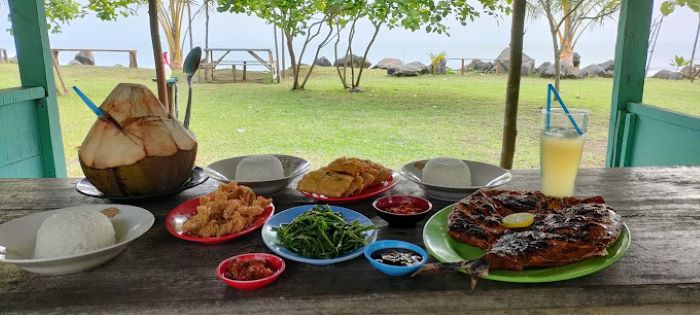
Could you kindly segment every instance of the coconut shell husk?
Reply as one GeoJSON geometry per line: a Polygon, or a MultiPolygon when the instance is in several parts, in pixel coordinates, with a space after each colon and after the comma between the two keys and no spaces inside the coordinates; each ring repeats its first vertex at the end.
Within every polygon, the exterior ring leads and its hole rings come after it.
{"type": "Polygon", "coordinates": [[[193,134],[182,126],[179,121],[167,113],[154,94],[145,85],[121,83],[113,90],[100,107],[106,115],[98,118],[87,135],[79,150],[79,160],[85,176],[97,189],[107,196],[120,196],[143,195],[171,191],[183,184],[190,176],[196,157],[197,143],[193,134]]]}

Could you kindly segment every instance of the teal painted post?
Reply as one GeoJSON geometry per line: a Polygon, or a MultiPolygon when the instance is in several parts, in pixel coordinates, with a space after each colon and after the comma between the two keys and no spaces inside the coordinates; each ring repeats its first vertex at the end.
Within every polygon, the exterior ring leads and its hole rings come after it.
{"type": "Polygon", "coordinates": [[[66,177],[66,170],[64,152],[61,134],[54,78],[52,68],[52,61],[47,30],[46,18],[43,0],[10,0],[9,5],[20,76],[22,87],[43,87],[46,92],[46,97],[37,101],[38,121],[38,127],[41,141],[44,177],[66,177]]]}
{"type": "Polygon", "coordinates": [[[621,6],[616,45],[612,102],[610,116],[606,167],[613,167],[623,166],[624,161],[621,160],[627,108],[627,104],[631,102],[642,103],[644,82],[646,74],[645,69],[653,4],[651,0],[623,0],[621,6]]]}

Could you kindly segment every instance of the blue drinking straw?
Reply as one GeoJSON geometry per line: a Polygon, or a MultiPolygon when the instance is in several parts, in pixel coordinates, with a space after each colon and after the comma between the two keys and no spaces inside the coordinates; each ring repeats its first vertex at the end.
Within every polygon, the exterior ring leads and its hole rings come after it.
{"type": "Polygon", "coordinates": [[[550,122],[551,102],[551,96],[552,86],[553,85],[549,84],[547,90],[547,103],[546,112],[547,110],[546,119],[546,129],[549,130],[550,128],[550,122]]]}
{"type": "Polygon", "coordinates": [[[81,90],[76,87],[78,86],[73,86],[72,88],[89,108],[99,117],[100,116],[104,116],[104,112],[91,101],[81,90]]]}
{"type": "Polygon", "coordinates": [[[583,133],[573,117],[570,113],[563,101],[556,90],[551,83],[548,86],[547,107],[546,126],[548,130],[550,126],[551,97],[551,94],[554,94],[563,110],[566,114],[573,126],[576,131],[581,136],[583,133]]]}

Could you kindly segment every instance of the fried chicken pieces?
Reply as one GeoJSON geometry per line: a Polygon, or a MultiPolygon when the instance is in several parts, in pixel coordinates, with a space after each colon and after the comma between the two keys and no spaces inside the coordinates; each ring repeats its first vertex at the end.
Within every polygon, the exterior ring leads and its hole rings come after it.
{"type": "Polygon", "coordinates": [[[183,226],[183,231],[188,235],[206,238],[211,237],[218,237],[239,232],[249,227],[256,217],[262,213],[266,207],[270,205],[272,200],[257,195],[248,187],[239,185],[235,182],[231,182],[227,184],[221,184],[215,191],[200,197],[200,204],[197,208],[197,213],[186,221],[183,226]]]}
{"type": "Polygon", "coordinates": [[[308,192],[333,198],[352,196],[359,193],[366,188],[372,186],[376,185],[388,180],[392,177],[392,171],[389,169],[377,163],[371,161],[354,158],[341,157],[333,161],[325,167],[319,169],[308,173],[302,178],[297,187],[298,191],[308,192]]]}

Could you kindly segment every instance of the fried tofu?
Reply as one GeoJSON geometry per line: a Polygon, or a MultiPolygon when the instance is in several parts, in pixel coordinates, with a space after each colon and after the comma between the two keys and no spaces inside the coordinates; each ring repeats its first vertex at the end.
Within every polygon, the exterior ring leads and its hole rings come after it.
{"type": "Polygon", "coordinates": [[[343,195],[343,197],[346,197],[351,196],[356,193],[361,191],[363,188],[364,180],[362,176],[356,176],[348,189],[343,195]]]}
{"type": "Polygon", "coordinates": [[[321,168],[321,169],[309,172],[302,178],[298,184],[297,189],[301,191],[314,193],[334,198],[341,197],[348,191],[355,180],[355,177],[349,175],[333,172],[325,168],[321,168]]]}
{"type": "Polygon", "coordinates": [[[379,184],[391,178],[392,174],[391,170],[377,163],[371,161],[354,158],[341,157],[333,161],[326,167],[308,173],[302,178],[297,187],[299,191],[314,193],[332,198],[353,196],[360,193],[367,188],[379,184]]]}
{"type": "Polygon", "coordinates": [[[350,158],[342,157],[333,161],[329,164],[327,168],[331,171],[339,173],[342,173],[353,176],[357,176],[366,171],[370,167],[365,161],[354,158],[350,158]]]}
{"type": "Polygon", "coordinates": [[[363,183],[361,189],[360,187],[360,191],[361,191],[368,187],[375,185],[375,179],[376,177],[369,172],[364,172],[366,173],[362,173],[363,183]]]}

